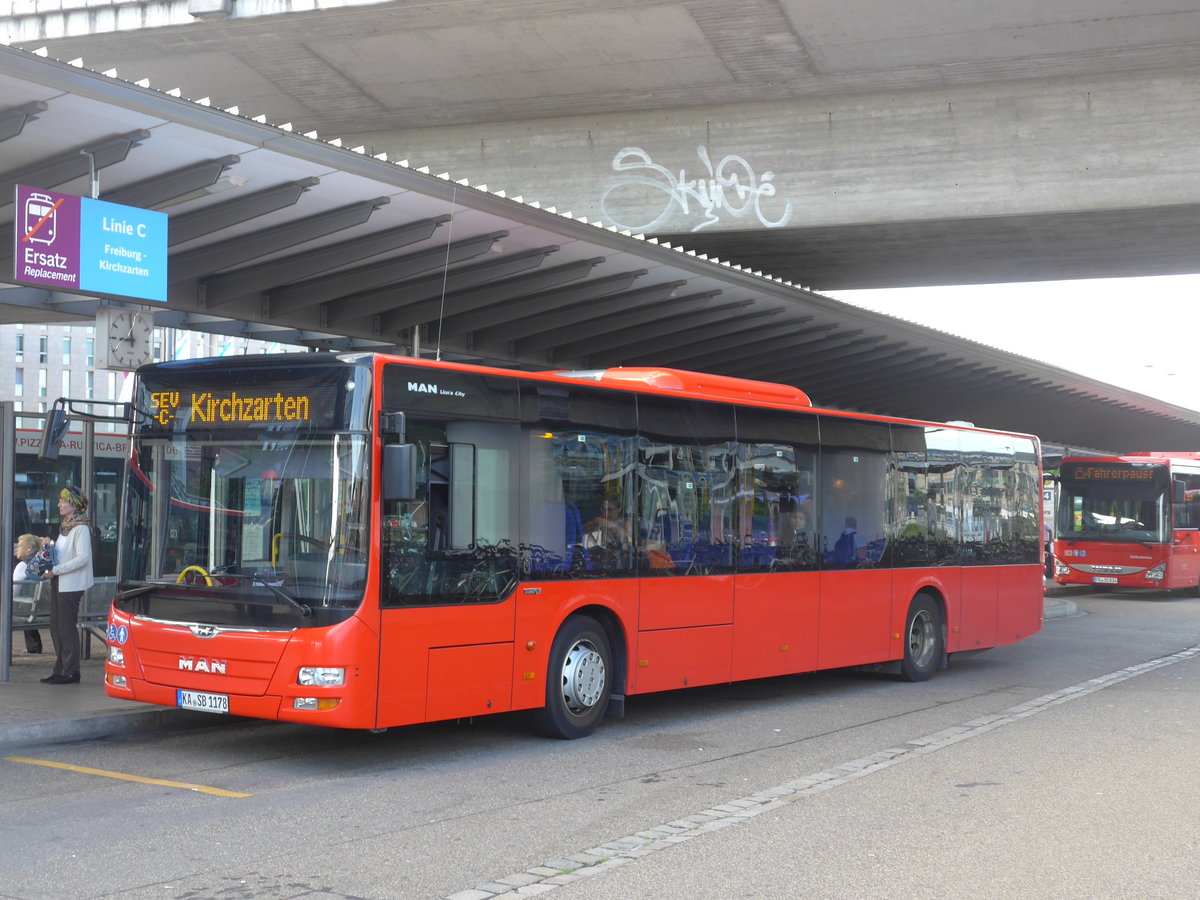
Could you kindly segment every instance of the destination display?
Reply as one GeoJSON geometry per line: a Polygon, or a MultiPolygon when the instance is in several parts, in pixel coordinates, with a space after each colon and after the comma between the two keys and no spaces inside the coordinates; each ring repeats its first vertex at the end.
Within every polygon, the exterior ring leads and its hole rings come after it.
{"type": "Polygon", "coordinates": [[[176,419],[183,406],[183,419],[189,423],[214,424],[254,424],[310,421],[313,398],[307,394],[285,394],[278,391],[272,395],[256,396],[237,391],[221,392],[205,391],[201,392],[159,391],[149,393],[151,415],[162,425],[167,425],[176,419]]]}
{"type": "Polygon", "coordinates": [[[1149,482],[1154,480],[1159,467],[1142,467],[1091,465],[1065,466],[1062,473],[1063,478],[1079,482],[1149,482]]]}
{"type": "Polygon", "coordinates": [[[238,360],[223,360],[208,367],[204,377],[178,378],[179,368],[171,362],[143,369],[135,402],[135,423],[140,432],[239,431],[249,429],[294,430],[324,430],[368,427],[360,408],[370,395],[370,380],[366,371],[343,365],[321,365],[315,357],[312,363],[292,369],[293,378],[261,380],[261,366],[239,364],[238,360]]]}

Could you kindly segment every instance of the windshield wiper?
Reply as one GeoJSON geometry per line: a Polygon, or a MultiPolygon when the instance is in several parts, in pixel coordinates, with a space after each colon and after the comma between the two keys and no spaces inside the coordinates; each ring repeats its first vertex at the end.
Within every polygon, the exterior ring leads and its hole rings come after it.
{"type": "Polygon", "coordinates": [[[147,583],[143,582],[140,586],[114,595],[114,600],[126,600],[149,593],[151,591],[167,586],[165,583],[147,583]]]}
{"type": "Polygon", "coordinates": [[[223,572],[213,573],[217,577],[250,580],[252,584],[258,584],[264,586],[276,596],[281,598],[307,618],[313,616],[313,611],[310,606],[296,599],[277,586],[265,580],[265,577],[260,574],[244,574],[223,572]]]}
{"type": "Polygon", "coordinates": [[[313,615],[312,608],[306,604],[296,599],[277,586],[269,583],[260,575],[249,576],[253,582],[268,588],[272,593],[286,601],[299,611],[307,618],[313,615]]]}

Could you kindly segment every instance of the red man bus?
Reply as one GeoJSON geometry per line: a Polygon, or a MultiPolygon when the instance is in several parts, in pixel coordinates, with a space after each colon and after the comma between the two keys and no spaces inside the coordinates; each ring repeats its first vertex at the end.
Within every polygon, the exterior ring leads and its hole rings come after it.
{"type": "Polygon", "coordinates": [[[1063,460],[1059,472],[1059,487],[1054,546],[1054,580],[1061,584],[1086,584],[1099,593],[1119,587],[1170,589],[1196,589],[1200,583],[1200,453],[1153,451],[1101,457],[1069,457],[1063,460]]]}
{"type": "Polygon", "coordinates": [[[124,511],[119,581],[110,616],[106,690],[112,696],[170,706],[347,728],[380,728],[525,709],[543,734],[571,739],[590,733],[605,714],[621,715],[628,695],[838,667],[874,666],[916,681],[930,678],[952,653],[1017,642],[1039,631],[1042,611],[1040,447],[1033,436],[816,409],[797,388],[660,368],[533,373],[380,355],[309,354],[164,363],[139,370],[124,511]]]}

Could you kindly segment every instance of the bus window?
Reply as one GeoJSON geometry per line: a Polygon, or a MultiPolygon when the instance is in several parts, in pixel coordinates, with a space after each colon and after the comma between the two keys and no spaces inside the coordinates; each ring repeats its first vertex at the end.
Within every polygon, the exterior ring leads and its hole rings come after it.
{"type": "Polygon", "coordinates": [[[522,385],[522,426],[528,463],[528,481],[522,490],[524,501],[522,540],[529,577],[536,579],[630,576],[636,571],[634,472],[637,447],[635,402],[631,396],[608,390],[579,386],[564,387],[525,381],[522,385]]]}
{"type": "Polygon", "coordinates": [[[1175,476],[1175,482],[1177,486],[1175,490],[1176,500],[1173,505],[1173,528],[1178,529],[1195,529],[1200,528],[1200,474],[1181,473],[1175,476]]]}
{"type": "Polygon", "coordinates": [[[821,419],[821,545],[825,568],[846,569],[873,567],[882,560],[886,546],[884,514],[890,441],[888,424],[856,421],[826,416],[821,419]]]}
{"type": "Polygon", "coordinates": [[[740,407],[737,412],[737,432],[739,441],[738,482],[739,571],[797,571],[815,568],[818,562],[816,550],[817,527],[814,490],[816,462],[817,424],[815,417],[740,407]]]}
{"type": "Polygon", "coordinates": [[[639,396],[639,505],[638,528],[641,572],[651,575],[711,574],[734,571],[735,549],[739,543],[736,516],[737,443],[717,436],[735,434],[733,409],[714,404],[639,396]]]}

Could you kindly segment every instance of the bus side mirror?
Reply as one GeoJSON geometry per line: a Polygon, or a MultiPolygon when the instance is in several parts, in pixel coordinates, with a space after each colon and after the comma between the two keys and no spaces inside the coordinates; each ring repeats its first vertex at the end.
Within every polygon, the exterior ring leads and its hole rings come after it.
{"type": "Polygon", "coordinates": [[[413,444],[388,444],[383,446],[382,475],[382,500],[387,501],[411,501],[417,499],[417,447],[413,444]]]}
{"type": "Polygon", "coordinates": [[[41,460],[58,460],[62,441],[67,431],[69,424],[69,419],[66,407],[57,402],[46,415],[42,436],[41,446],[37,456],[41,460]]]}
{"type": "Polygon", "coordinates": [[[1186,488],[1185,483],[1181,480],[1175,480],[1173,483],[1173,502],[1177,504],[1185,503],[1186,498],[1186,488]]]}

